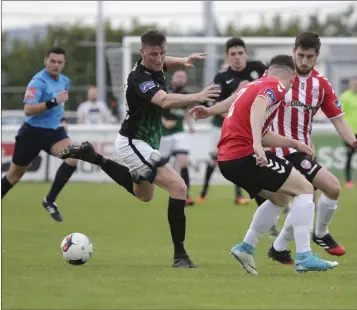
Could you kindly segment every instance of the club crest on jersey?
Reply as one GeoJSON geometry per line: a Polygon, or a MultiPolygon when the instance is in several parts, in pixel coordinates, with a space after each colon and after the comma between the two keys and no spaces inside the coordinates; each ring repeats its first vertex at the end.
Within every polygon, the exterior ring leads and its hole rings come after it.
{"type": "Polygon", "coordinates": [[[301,162],[301,167],[304,169],[308,170],[312,168],[312,167],[311,163],[307,160],[306,159],[301,162]]]}
{"type": "Polygon", "coordinates": [[[318,99],[319,93],[319,87],[314,87],[312,90],[312,98],[314,99],[318,99]]]}
{"type": "Polygon", "coordinates": [[[141,83],[139,87],[142,92],[142,93],[146,93],[147,92],[151,89],[157,86],[155,84],[153,81],[147,81],[142,83],[141,83]]]}
{"type": "Polygon", "coordinates": [[[338,99],[334,101],[335,104],[338,109],[341,109],[341,104],[338,99]]]}
{"type": "Polygon", "coordinates": [[[254,80],[259,78],[259,75],[257,71],[252,71],[250,74],[251,78],[254,79],[254,80]]]}
{"type": "Polygon", "coordinates": [[[267,88],[265,91],[265,93],[268,97],[270,99],[270,103],[273,104],[275,101],[275,95],[273,91],[271,89],[267,88]]]}

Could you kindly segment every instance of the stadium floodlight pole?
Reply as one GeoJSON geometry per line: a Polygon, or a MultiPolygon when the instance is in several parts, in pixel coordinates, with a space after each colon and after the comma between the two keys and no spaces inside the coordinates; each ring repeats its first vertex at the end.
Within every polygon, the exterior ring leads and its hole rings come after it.
{"type": "Polygon", "coordinates": [[[105,55],[105,38],[103,14],[103,1],[97,1],[97,14],[96,37],[96,81],[98,92],[98,99],[106,103],[106,78],[105,55]]]}
{"type": "MultiPolygon", "coordinates": [[[[204,63],[204,73],[203,80],[204,86],[209,85],[213,81],[216,70],[216,44],[208,43],[205,47],[205,52],[207,53],[207,57],[204,63]]],[[[205,37],[216,37],[216,26],[215,17],[213,11],[213,1],[209,1],[205,0],[207,1],[203,1],[204,9],[204,23],[203,23],[205,31],[205,37]]]]}

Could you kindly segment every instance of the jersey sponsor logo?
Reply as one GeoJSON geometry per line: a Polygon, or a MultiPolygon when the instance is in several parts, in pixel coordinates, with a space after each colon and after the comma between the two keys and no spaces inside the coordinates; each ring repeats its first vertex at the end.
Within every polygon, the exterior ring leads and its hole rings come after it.
{"type": "Polygon", "coordinates": [[[302,168],[308,170],[312,168],[312,164],[306,159],[305,159],[300,163],[302,164],[300,164],[302,168]]]}
{"type": "Polygon", "coordinates": [[[139,87],[142,92],[142,93],[146,93],[147,92],[151,89],[157,86],[155,84],[153,81],[147,81],[142,83],[141,83],[139,87]]]}
{"type": "Polygon", "coordinates": [[[341,109],[341,104],[337,98],[334,102],[334,103],[338,109],[341,109]]]}
{"type": "Polygon", "coordinates": [[[256,71],[252,71],[250,74],[251,78],[254,79],[254,80],[259,78],[259,73],[256,71]]]}
{"type": "Polygon", "coordinates": [[[313,111],[314,112],[317,108],[311,105],[308,105],[303,103],[299,101],[289,101],[291,102],[286,102],[284,106],[288,108],[289,107],[294,107],[299,108],[301,107],[309,111],[313,111]]]}
{"type": "Polygon", "coordinates": [[[228,80],[227,79],[226,84],[229,84],[233,82],[234,81],[234,77],[233,79],[228,80]]]}
{"type": "Polygon", "coordinates": [[[268,97],[268,100],[269,98],[271,104],[273,104],[274,103],[276,98],[275,99],[275,95],[274,93],[271,89],[267,88],[265,91],[265,93],[268,97]]]}
{"type": "Polygon", "coordinates": [[[25,98],[25,100],[34,100],[36,95],[36,88],[34,87],[30,87],[26,89],[25,98]]]}

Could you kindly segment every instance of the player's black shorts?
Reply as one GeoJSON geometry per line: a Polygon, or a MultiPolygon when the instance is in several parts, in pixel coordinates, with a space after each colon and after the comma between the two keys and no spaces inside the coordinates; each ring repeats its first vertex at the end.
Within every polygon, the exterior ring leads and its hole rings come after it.
{"type": "Polygon", "coordinates": [[[251,198],[255,198],[262,190],[267,190],[273,192],[277,192],[288,178],[293,167],[291,163],[284,159],[277,157],[275,153],[267,150],[266,155],[269,163],[266,166],[262,167],[256,165],[256,158],[252,155],[243,158],[227,161],[219,161],[218,164],[222,175],[228,180],[244,189],[249,193],[251,198]]]}
{"type": "Polygon", "coordinates": [[[55,129],[50,129],[44,128],[34,127],[26,123],[24,123],[19,130],[15,139],[16,140],[14,152],[12,160],[13,163],[19,166],[26,166],[30,164],[42,150],[43,150],[50,154],[50,150],[53,145],[62,140],[68,138],[68,136],[65,130],[62,126],[55,129]]]}
{"type": "Polygon", "coordinates": [[[322,167],[318,164],[316,160],[312,160],[308,158],[308,157],[305,153],[299,152],[295,152],[284,156],[299,172],[305,176],[307,180],[308,180],[311,184],[317,173],[322,167]]]}

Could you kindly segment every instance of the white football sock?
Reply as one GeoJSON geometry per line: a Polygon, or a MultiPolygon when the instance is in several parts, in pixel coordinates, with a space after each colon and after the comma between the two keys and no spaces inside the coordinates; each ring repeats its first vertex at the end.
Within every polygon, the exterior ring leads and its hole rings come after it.
{"type": "Polygon", "coordinates": [[[269,230],[275,223],[279,215],[283,210],[282,208],[273,204],[270,200],[266,200],[262,205],[260,205],[257,209],[254,215],[249,229],[244,239],[244,242],[251,245],[255,248],[261,236],[269,231],[269,230]]]}
{"type": "Polygon", "coordinates": [[[313,229],[314,213],[315,205],[313,201],[313,194],[302,194],[294,197],[289,218],[291,215],[291,226],[293,227],[295,243],[296,243],[296,253],[302,253],[306,252],[311,251],[310,240],[310,235],[313,229]]]}
{"type": "Polygon", "coordinates": [[[276,239],[273,244],[274,249],[277,251],[283,251],[287,249],[288,245],[289,242],[294,239],[293,229],[291,223],[291,214],[289,213],[285,220],[284,225],[280,233],[276,239]]]}
{"type": "Polygon", "coordinates": [[[318,202],[317,207],[317,217],[315,231],[316,236],[320,238],[324,236],[329,233],[328,226],[330,224],[335,213],[337,208],[337,204],[338,200],[333,200],[329,199],[326,195],[322,193],[318,202]]]}

